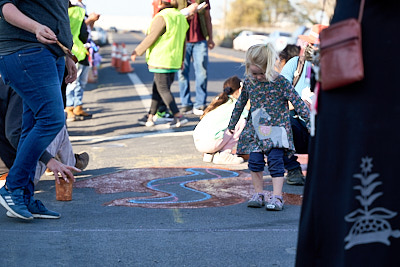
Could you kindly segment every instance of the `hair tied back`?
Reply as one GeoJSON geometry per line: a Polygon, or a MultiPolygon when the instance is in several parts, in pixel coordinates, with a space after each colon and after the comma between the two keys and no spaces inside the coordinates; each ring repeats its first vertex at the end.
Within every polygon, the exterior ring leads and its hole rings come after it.
{"type": "Polygon", "coordinates": [[[225,87],[223,91],[225,92],[223,93],[226,93],[228,95],[232,93],[233,89],[230,87],[225,87]]]}

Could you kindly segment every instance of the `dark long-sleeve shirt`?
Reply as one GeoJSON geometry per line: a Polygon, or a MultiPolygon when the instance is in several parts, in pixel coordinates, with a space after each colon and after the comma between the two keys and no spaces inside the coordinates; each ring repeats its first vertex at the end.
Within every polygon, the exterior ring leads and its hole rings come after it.
{"type": "Polygon", "coordinates": [[[5,21],[4,16],[2,11],[4,4],[11,3],[15,5],[24,14],[34,20],[48,27],[56,34],[57,38],[62,44],[70,49],[72,48],[72,37],[68,14],[68,1],[64,0],[0,0],[0,55],[5,55],[10,54],[25,48],[40,47],[46,47],[56,55],[59,56],[64,56],[65,54],[57,44],[46,45],[39,42],[34,34],[14,26],[5,21]]]}

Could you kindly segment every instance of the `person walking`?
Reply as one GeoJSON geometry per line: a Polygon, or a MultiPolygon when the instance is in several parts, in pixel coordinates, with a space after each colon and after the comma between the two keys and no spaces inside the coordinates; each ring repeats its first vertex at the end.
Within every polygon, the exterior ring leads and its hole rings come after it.
{"type": "Polygon", "coordinates": [[[174,79],[175,73],[181,68],[183,59],[186,32],[189,26],[184,15],[177,9],[178,6],[175,0],[162,0],[159,5],[160,11],[156,14],[151,23],[147,36],[135,49],[131,55],[131,60],[134,62],[137,56],[146,53],[146,60],[149,67],[149,71],[154,73],[154,79],[153,83],[151,107],[145,125],[149,127],[154,125],[154,117],[162,101],[163,101],[174,116],[174,120],[170,123],[170,127],[180,127],[189,121],[180,113],[170,89],[174,79]]]}
{"type": "MultiPolygon", "coordinates": [[[[293,156],[295,152],[289,116],[289,112],[288,101],[290,101],[301,116],[306,120],[309,126],[309,109],[296,92],[291,84],[282,76],[275,71],[278,56],[272,44],[265,45],[255,45],[249,48],[245,56],[246,77],[244,81],[242,92],[237,102],[228,126],[228,130],[233,131],[249,99],[250,105],[251,119],[247,122],[246,127],[248,130],[245,140],[248,140],[247,149],[250,153],[248,162],[248,166],[250,171],[255,192],[251,199],[248,202],[247,206],[260,208],[265,205],[265,195],[263,191],[263,173],[265,165],[265,156],[267,156],[268,169],[272,178],[273,189],[272,196],[267,200],[266,209],[279,211],[283,209],[284,203],[282,193],[284,178],[285,168],[289,170],[297,166],[296,160],[293,156]]],[[[246,134],[244,130],[242,134],[246,134]]]]}
{"type": "Polygon", "coordinates": [[[202,10],[196,13],[188,18],[189,25],[189,29],[187,33],[185,57],[184,58],[183,69],[178,72],[179,87],[180,91],[181,109],[182,113],[187,114],[192,112],[198,116],[202,115],[206,107],[207,95],[207,88],[208,76],[207,72],[208,64],[208,49],[213,49],[215,45],[213,39],[212,24],[210,12],[210,4],[209,0],[179,0],[179,9],[185,8],[192,3],[196,3],[200,4],[205,2],[207,6],[202,10]],[[190,72],[190,63],[193,59],[193,64],[195,76],[195,89],[196,95],[194,105],[191,99],[190,84],[189,74],[190,72]]]}
{"type": "Polygon", "coordinates": [[[92,117],[92,114],[86,112],[83,108],[83,98],[84,90],[87,84],[90,69],[89,65],[89,52],[85,44],[86,44],[89,37],[89,29],[87,24],[92,23],[86,22],[87,18],[86,11],[81,1],[70,1],[68,10],[70,21],[70,26],[74,42],[72,49],[72,51],[79,61],[76,64],[78,72],[77,79],[73,82],[66,85],[66,105],[65,110],[67,114],[67,121],[76,121],[77,116],[82,119],[87,119],[92,117]]]}
{"type": "MultiPolygon", "coordinates": [[[[46,214],[50,213],[57,217],[58,213],[47,209],[42,202],[34,199],[34,179],[37,162],[44,151],[64,126],[65,122],[61,92],[61,82],[66,64],[68,72],[65,82],[70,83],[76,79],[77,70],[72,57],[66,55],[64,51],[72,46],[72,37],[69,25],[68,10],[68,2],[61,0],[48,1],[42,0],[16,1],[0,0],[0,63],[0,73],[5,84],[10,85],[23,99],[23,113],[22,132],[19,142],[15,161],[9,172],[6,183],[0,190],[0,204],[14,216],[21,219],[30,220],[34,218],[35,214],[46,214]]],[[[52,170],[61,174],[61,178],[68,182],[75,180],[72,173],[67,167],[52,170]]],[[[57,176],[55,181],[60,182],[57,176]]]]}
{"type": "MultiPolygon", "coordinates": [[[[300,218],[296,258],[296,266],[400,266],[400,260],[398,253],[400,246],[400,181],[398,177],[397,163],[399,156],[399,136],[396,126],[400,116],[400,91],[396,79],[398,75],[398,65],[400,58],[398,45],[400,40],[400,36],[396,34],[400,21],[399,13],[400,1],[392,1],[366,0],[361,23],[362,35],[362,49],[364,72],[365,77],[361,81],[327,91],[319,90],[317,112],[315,120],[315,134],[310,141],[308,169],[300,218]]],[[[331,25],[351,18],[358,19],[361,0],[337,0],[331,25]]],[[[322,78],[330,73],[321,73],[322,78]]]]}

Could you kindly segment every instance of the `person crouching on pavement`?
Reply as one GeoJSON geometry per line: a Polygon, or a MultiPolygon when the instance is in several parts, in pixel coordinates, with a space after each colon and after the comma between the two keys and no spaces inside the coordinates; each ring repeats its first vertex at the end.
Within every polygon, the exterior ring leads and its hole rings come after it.
{"type": "Polygon", "coordinates": [[[240,95],[242,87],[242,82],[236,75],[227,79],[223,85],[223,90],[210,104],[205,110],[203,115],[200,117],[200,121],[197,125],[193,133],[193,137],[195,146],[198,151],[204,153],[203,161],[208,162],[212,162],[216,164],[239,164],[243,162],[243,158],[235,155],[239,137],[246,124],[246,118],[248,114],[248,109],[244,109],[240,119],[235,128],[233,134],[228,131],[227,128],[236,102],[240,95]]]}

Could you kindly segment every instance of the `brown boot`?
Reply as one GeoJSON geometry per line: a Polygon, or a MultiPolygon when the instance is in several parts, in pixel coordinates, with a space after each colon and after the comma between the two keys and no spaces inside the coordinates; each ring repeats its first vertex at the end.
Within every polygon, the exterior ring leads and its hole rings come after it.
{"type": "Polygon", "coordinates": [[[7,176],[8,176],[8,172],[6,173],[5,173],[1,175],[0,176],[0,180],[6,180],[7,176]]]}
{"type": "Polygon", "coordinates": [[[81,116],[85,118],[91,118],[92,116],[92,114],[90,114],[84,111],[82,107],[82,105],[79,105],[77,106],[73,109],[73,113],[77,116],[81,116]]]}
{"type": "Polygon", "coordinates": [[[67,122],[74,121],[76,120],[76,117],[73,111],[74,109],[74,107],[73,106],[70,106],[66,107],[64,111],[67,113],[67,122]]]}

